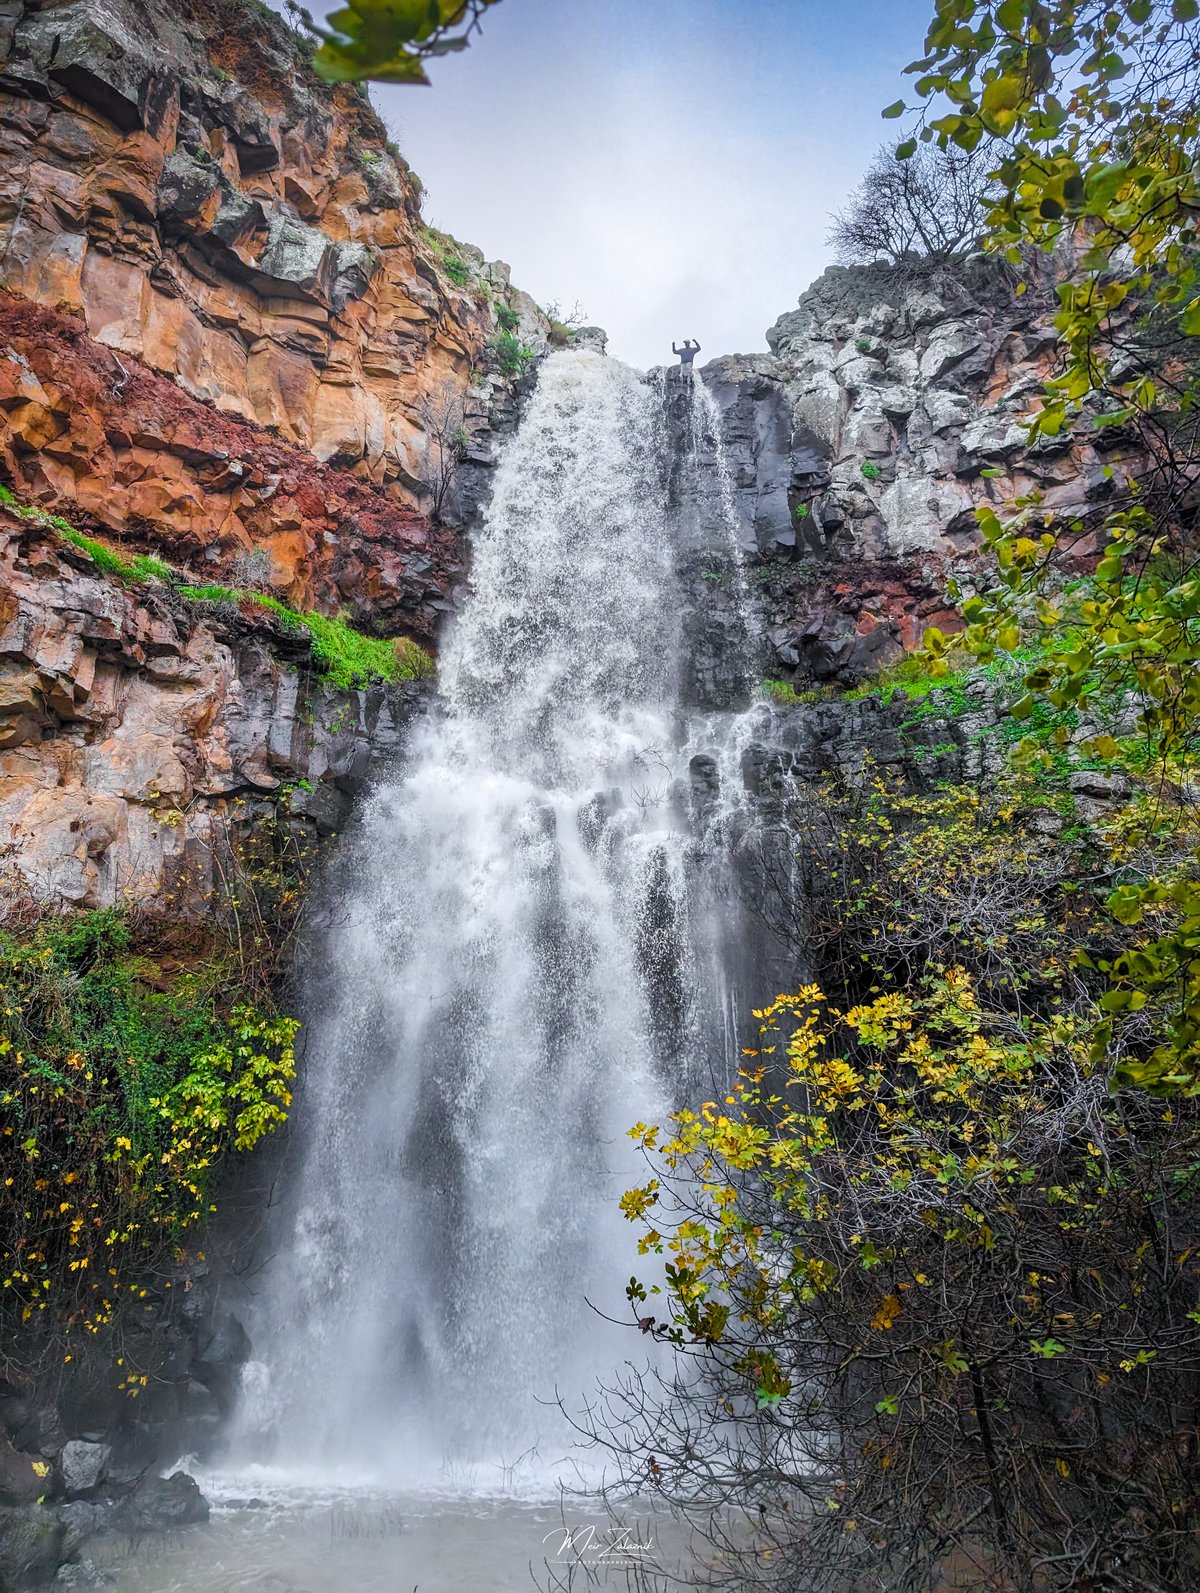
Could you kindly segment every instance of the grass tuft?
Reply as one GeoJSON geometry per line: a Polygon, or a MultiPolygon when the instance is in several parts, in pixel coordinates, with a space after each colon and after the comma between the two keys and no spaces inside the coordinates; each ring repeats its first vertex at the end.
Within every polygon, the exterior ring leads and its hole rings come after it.
{"type": "Polygon", "coordinates": [[[269,610],[287,635],[308,631],[314,656],[332,687],[341,690],[363,689],[376,681],[394,681],[425,678],[433,672],[434,662],[430,654],[410,639],[380,639],[363,634],[344,620],[315,613],[299,613],[270,595],[217,585],[177,587],[179,594],[194,602],[235,604],[248,601],[269,610]]]}

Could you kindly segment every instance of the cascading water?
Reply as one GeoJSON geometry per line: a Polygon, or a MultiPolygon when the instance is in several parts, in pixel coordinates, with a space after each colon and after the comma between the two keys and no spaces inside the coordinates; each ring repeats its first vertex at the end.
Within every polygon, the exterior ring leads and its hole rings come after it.
{"type": "MultiPolygon", "coordinates": [[[[498,469],[493,500],[475,544],[470,592],[441,657],[439,706],[414,735],[402,775],[376,793],[348,850],[335,902],[309,973],[306,1090],[297,1114],[301,1156],[288,1199],[291,1214],[256,1337],[268,1387],[243,1429],[268,1413],[276,1460],[301,1471],[351,1471],[405,1484],[480,1465],[559,1469],[566,1435],[547,1399],[579,1403],[602,1373],[639,1348],[588,1307],[620,1308],[632,1254],[616,1196],[639,1171],[624,1130],[697,1085],[725,1020],[718,967],[720,900],[703,878],[712,865],[715,801],[696,819],[697,710],[684,706],[678,515],[669,512],[662,393],[620,363],[582,351],[552,356],[498,469]]],[[[716,435],[708,399],[697,394],[698,434],[716,435]]],[[[742,581],[729,515],[723,511],[730,567],[742,581]]]]}

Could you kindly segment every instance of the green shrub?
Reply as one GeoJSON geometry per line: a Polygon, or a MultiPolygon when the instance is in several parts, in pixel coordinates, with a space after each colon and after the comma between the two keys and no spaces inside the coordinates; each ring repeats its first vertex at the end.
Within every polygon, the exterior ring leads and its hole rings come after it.
{"type": "Polygon", "coordinates": [[[501,331],[493,341],[491,346],[496,355],[499,366],[502,372],[509,375],[519,374],[533,357],[532,351],[521,343],[517,336],[510,332],[501,331]]]}
{"type": "Polygon", "coordinates": [[[880,472],[880,468],[875,462],[867,460],[862,462],[860,467],[862,475],[868,480],[874,481],[879,478],[880,472]]]}
{"type": "Polygon", "coordinates": [[[314,656],[330,685],[339,690],[363,689],[376,681],[394,681],[424,678],[433,673],[434,659],[416,643],[406,638],[392,639],[368,637],[343,619],[295,611],[270,595],[217,585],[199,587],[182,585],[176,591],[193,602],[235,604],[247,601],[268,609],[286,634],[308,631],[314,656]]]}
{"type": "Polygon", "coordinates": [[[28,1365],[29,1333],[41,1329],[61,1353],[62,1336],[80,1327],[93,1334],[116,1319],[122,1298],[146,1296],[145,1278],[175,1259],[186,1232],[210,1212],[213,1174],[230,1150],[248,1150],[283,1123],[289,1105],[297,1022],[252,999],[240,987],[238,965],[226,946],[206,958],[192,947],[183,973],[174,957],[159,962],[138,952],[128,921],[116,908],[64,918],[45,916],[23,935],[0,932],[0,1130],[8,1147],[0,1193],[0,1332],[24,1343],[22,1365],[28,1365]]]}
{"type": "Polygon", "coordinates": [[[510,305],[498,305],[496,309],[496,316],[498,324],[502,331],[515,334],[518,324],[518,314],[510,305]]]}
{"type": "Polygon", "coordinates": [[[859,337],[856,341],[855,348],[861,354],[869,354],[871,350],[871,343],[869,339],[865,337],[859,337]]]}
{"type": "Polygon", "coordinates": [[[457,243],[451,236],[431,227],[424,227],[422,236],[435,258],[444,276],[459,287],[466,287],[472,279],[472,268],[463,256],[457,243]]]}

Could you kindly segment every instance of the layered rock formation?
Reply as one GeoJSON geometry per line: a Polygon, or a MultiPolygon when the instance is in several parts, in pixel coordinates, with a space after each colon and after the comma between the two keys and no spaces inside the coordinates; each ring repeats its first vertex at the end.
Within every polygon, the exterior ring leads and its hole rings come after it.
{"type": "Polygon", "coordinates": [[[432,644],[464,571],[463,524],[486,494],[495,433],[512,425],[527,352],[545,348],[550,322],[499,266],[421,224],[419,184],[356,89],[329,90],[308,70],[304,46],[277,18],[244,0],[197,0],[158,9],[126,0],[4,0],[0,5],[0,484],[123,558],[148,554],[170,566],[171,580],[119,581],[45,522],[0,518],[0,827],[9,887],[72,907],[125,901],[175,910],[204,902],[217,840],[271,812],[323,834],[338,826],[371,764],[395,751],[414,688],[330,691],[307,643],[259,606],[189,602],[177,586],[251,588],[305,612],[342,616],[365,632],[432,644]]]}
{"type": "Polygon", "coordinates": [[[767,333],[771,356],[726,358],[708,365],[703,374],[722,406],[745,542],[767,563],[758,571],[773,672],[794,679],[858,678],[917,644],[926,625],[956,623],[945,593],[950,574],[969,587],[977,548],[976,507],[1035,496],[1054,519],[1096,518],[1138,457],[1120,428],[1095,429],[1089,415],[1076,428],[1029,445],[1026,426],[1055,355],[1051,280],[1020,297],[1001,264],[980,259],[930,281],[878,267],[831,267],[767,333]]]}
{"type": "Polygon", "coordinates": [[[83,319],[94,340],[171,377],[184,393],[380,484],[400,483],[419,496],[431,477],[422,405],[446,386],[462,393],[485,365],[498,302],[513,309],[521,337],[544,333],[549,325],[527,296],[512,292],[507,271],[421,225],[417,179],[385,143],[381,124],[355,89],[327,90],[307,69],[302,45],[281,23],[242,0],[188,0],[183,6],[152,8],[125,0],[6,1],[0,12],[0,251],[4,283],[14,294],[83,319]]]}
{"type": "Polygon", "coordinates": [[[134,361],[126,363],[88,335],[81,322],[0,293],[0,464],[20,500],[53,510],[78,527],[104,534],[120,551],[157,553],[199,584],[222,580],[244,583],[248,568],[261,586],[299,607],[343,612],[362,625],[431,642],[462,568],[462,540],[451,528],[433,525],[401,498],[278,439],[272,433],[215,412],[134,361]]]}
{"type": "Polygon", "coordinates": [[[315,670],[308,636],[289,633],[271,612],[255,604],[189,602],[163,583],[125,584],[98,571],[89,555],[44,528],[0,510],[0,888],[68,908],[143,903],[180,917],[204,913],[237,834],[271,820],[314,840],[339,828],[372,768],[394,753],[420,687],[411,682],[338,692],[315,670]]]}

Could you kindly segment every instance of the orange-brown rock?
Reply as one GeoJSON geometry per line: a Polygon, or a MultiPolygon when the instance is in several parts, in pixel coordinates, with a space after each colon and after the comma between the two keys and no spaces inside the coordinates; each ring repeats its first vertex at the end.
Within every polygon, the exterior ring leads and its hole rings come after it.
{"type": "Polygon", "coordinates": [[[297,607],[347,612],[364,627],[431,640],[461,566],[462,541],[372,483],[332,466],[256,427],[229,418],[89,337],[79,320],[0,294],[0,461],[19,498],[58,512],[83,529],[98,529],[129,549],[153,551],[190,574],[198,585],[238,577],[248,555],[259,549],[256,584],[267,585],[297,607]]]}
{"type": "Polygon", "coordinates": [[[507,271],[468,247],[446,264],[445,244],[420,224],[418,181],[384,141],[382,125],[354,89],[330,90],[312,76],[301,44],[279,20],[243,0],[197,0],[158,9],[130,0],[10,0],[0,8],[0,246],[4,285],[14,294],[82,319],[93,340],[170,378],[187,394],[420,503],[432,467],[421,407],[433,393],[473,389],[476,418],[487,409],[479,381],[496,328],[494,301],[506,302],[520,315],[522,336],[536,340],[548,324],[530,299],[512,291],[507,271]]]}
{"type": "MultiPolygon", "coordinates": [[[[498,306],[531,349],[545,346],[546,316],[478,251],[431,232],[421,223],[419,185],[359,92],[319,83],[295,34],[255,0],[187,0],[157,8],[140,0],[0,0],[0,481],[17,496],[128,554],[155,553],[196,585],[268,589],[296,609],[343,615],[364,630],[433,643],[464,567],[462,529],[486,491],[493,430],[512,424],[517,382],[497,368],[498,306]],[[446,438],[462,466],[448,491],[446,438]]],[[[69,907],[131,901],[173,914],[202,912],[223,847],[265,817],[321,835],[337,828],[374,763],[395,753],[416,687],[335,693],[313,665],[306,636],[285,634],[260,605],[191,604],[167,583],[122,584],[45,523],[0,512],[0,885],[69,907]]]]}

